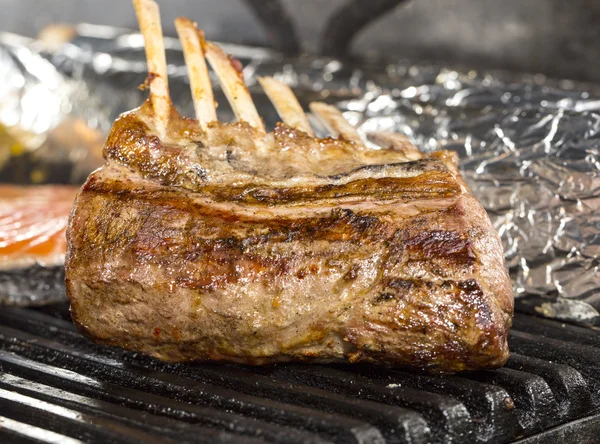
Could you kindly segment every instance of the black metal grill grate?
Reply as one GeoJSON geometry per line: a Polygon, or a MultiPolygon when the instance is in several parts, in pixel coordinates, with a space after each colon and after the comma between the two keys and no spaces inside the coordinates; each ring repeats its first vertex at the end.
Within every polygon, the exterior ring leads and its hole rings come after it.
{"type": "Polygon", "coordinates": [[[562,442],[600,443],[600,335],[594,331],[518,314],[510,341],[513,354],[506,368],[457,376],[429,376],[364,366],[317,366],[283,365],[257,368],[201,364],[172,365],[158,362],[137,354],[94,345],[81,336],[67,318],[65,307],[38,310],[0,309],[0,442],[197,442],[374,443],[451,443],[512,442],[523,437],[530,443],[562,442]]]}

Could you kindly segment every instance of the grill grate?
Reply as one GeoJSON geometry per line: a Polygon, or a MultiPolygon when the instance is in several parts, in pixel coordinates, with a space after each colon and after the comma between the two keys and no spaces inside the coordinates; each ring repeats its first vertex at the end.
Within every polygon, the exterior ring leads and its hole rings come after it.
{"type": "Polygon", "coordinates": [[[188,442],[383,443],[453,443],[512,442],[524,437],[527,443],[566,442],[592,442],[600,436],[600,336],[597,332],[525,315],[517,314],[510,341],[513,354],[505,368],[453,376],[431,376],[365,366],[329,366],[283,365],[254,368],[232,365],[188,364],[164,364],[141,355],[92,344],[75,330],[63,306],[41,309],[3,309],[0,313],[0,442],[188,442]]]}

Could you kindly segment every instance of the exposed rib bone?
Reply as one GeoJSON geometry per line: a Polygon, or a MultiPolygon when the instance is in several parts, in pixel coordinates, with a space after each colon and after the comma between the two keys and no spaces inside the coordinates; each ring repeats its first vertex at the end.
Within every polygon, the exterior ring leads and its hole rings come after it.
{"type": "Polygon", "coordinates": [[[423,155],[413,143],[404,135],[398,133],[388,132],[377,132],[375,133],[369,133],[368,136],[371,141],[384,148],[390,148],[403,154],[407,160],[415,160],[422,159],[423,155]]]}
{"type": "Polygon", "coordinates": [[[271,77],[259,77],[258,80],[266,94],[273,104],[284,123],[293,128],[303,131],[309,135],[314,136],[312,128],[305,113],[292,90],[289,86],[271,77]]]}
{"type": "Polygon", "coordinates": [[[244,82],[242,74],[220,47],[210,42],[206,42],[206,57],[218,77],[223,90],[238,120],[246,122],[256,129],[264,133],[265,131],[264,124],[258,113],[244,82]]]}
{"type": "Polygon", "coordinates": [[[159,9],[157,4],[152,0],[133,0],[140,28],[144,38],[150,84],[150,96],[158,127],[163,136],[166,132],[166,128],[168,123],[172,105],[169,95],[166,58],[161,25],[159,9]]]}
{"type": "Polygon", "coordinates": [[[320,102],[314,102],[309,105],[310,109],[322,122],[330,132],[337,134],[343,139],[354,142],[362,146],[363,142],[360,136],[354,127],[345,119],[340,111],[336,107],[320,102]]]}
{"type": "Polygon", "coordinates": [[[201,127],[205,130],[208,123],[217,120],[214,97],[211,83],[204,55],[204,39],[202,31],[197,29],[196,24],[187,18],[180,17],[175,20],[176,29],[182,44],[184,54],[185,62],[187,66],[192,96],[197,119],[201,127]]]}

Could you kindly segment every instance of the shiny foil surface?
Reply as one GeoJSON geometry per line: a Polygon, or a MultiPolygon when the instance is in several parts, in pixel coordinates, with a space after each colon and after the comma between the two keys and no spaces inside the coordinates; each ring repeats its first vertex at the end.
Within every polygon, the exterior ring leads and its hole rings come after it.
{"type": "MultiPolygon", "coordinates": [[[[473,192],[487,210],[504,243],[506,262],[513,280],[517,309],[600,329],[600,85],[548,79],[543,76],[480,71],[436,65],[412,64],[407,61],[344,61],[312,56],[286,58],[267,49],[224,44],[224,49],[242,62],[245,77],[257,106],[269,128],[278,120],[275,110],[257,84],[257,76],[272,75],[292,85],[302,105],[318,99],[337,105],[365,137],[372,131],[395,131],[408,135],[422,151],[446,149],[458,151],[461,159],[461,170],[473,192]]],[[[79,25],[66,44],[54,45],[7,35],[0,36],[0,126],[20,130],[26,150],[39,151],[50,166],[57,156],[66,160],[69,182],[80,182],[101,160],[92,154],[119,114],[140,105],[148,94],[136,88],[145,80],[146,68],[142,37],[137,33],[106,27],[79,25]],[[56,132],[65,128],[65,122],[75,122],[78,130],[69,132],[68,150],[56,143],[56,132]]],[[[180,44],[176,39],[166,38],[169,80],[173,101],[183,115],[194,116],[180,44]]],[[[234,119],[223,94],[216,90],[219,118],[225,121],[234,119]]],[[[6,147],[0,130],[0,152],[6,153],[6,147]]],[[[51,170],[43,177],[53,177],[51,170]]]]}

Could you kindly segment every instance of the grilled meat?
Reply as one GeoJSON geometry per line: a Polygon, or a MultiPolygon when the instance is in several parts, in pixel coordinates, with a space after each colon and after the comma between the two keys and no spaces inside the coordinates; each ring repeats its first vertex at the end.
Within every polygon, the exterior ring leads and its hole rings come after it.
{"type": "Polygon", "coordinates": [[[267,133],[235,64],[216,45],[206,41],[191,22],[179,18],[176,23],[183,44],[198,121],[178,116],[168,96],[165,58],[157,6],[150,0],[135,1],[146,44],[149,69],[150,99],[141,107],[118,118],[105,146],[106,165],[90,175],[73,206],[68,234],[66,281],[72,316],[81,331],[98,342],[139,351],[167,361],[209,360],[257,364],[292,361],[341,362],[367,362],[416,367],[431,371],[459,371],[501,366],[508,357],[507,336],[513,309],[512,292],[500,241],[483,208],[471,194],[458,172],[456,155],[446,151],[423,155],[402,135],[379,133],[371,137],[382,149],[369,148],[336,108],[322,103],[311,104],[311,110],[337,138],[317,138],[295,96],[287,86],[269,77],[260,82],[284,121],[267,133]],[[235,124],[218,123],[205,58],[214,68],[238,120],[235,124]]]}

